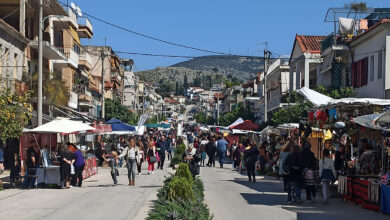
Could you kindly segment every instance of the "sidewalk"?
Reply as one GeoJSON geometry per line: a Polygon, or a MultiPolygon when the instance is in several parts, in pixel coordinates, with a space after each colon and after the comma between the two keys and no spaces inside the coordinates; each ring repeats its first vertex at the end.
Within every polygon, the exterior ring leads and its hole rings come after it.
{"type": "MultiPolygon", "coordinates": [[[[159,170],[155,171],[155,175],[147,175],[145,169],[143,169],[143,175],[136,176],[136,187],[128,186],[127,173],[127,168],[120,168],[120,175],[118,178],[119,185],[113,185],[109,168],[99,168],[99,173],[85,180],[82,188],[58,189],[32,189],[28,190],[14,189],[8,189],[0,192],[0,220],[6,215],[7,219],[73,219],[144,219],[152,206],[152,202],[156,197],[157,192],[166,176],[171,169],[167,167],[164,171],[159,170]]],[[[142,165],[146,169],[146,162],[142,165]]]]}
{"type": "MultiPolygon", "coordinates": [[[[205,199],[215,220],[258,219],[260,218],[269,220],[276,219],[309,219],[313,220],[346,219],[373,219],[378,220],[390,218],[388,215],[384,215],[380,213],[364,209],[359,206],[345,202],[339,199],[332,199],[328,205],[322,204],[322,194],[318,192],[316,204],[288,205],[286,202],[287,194],[282,191],[283,187],[281,181],[277,180],[273,177],[267,177],[257,176],[257,183],[249,182],[247,177],[232,170],[231,166],[226,165],[227,168],[216,168],[202,167],[200,175],[205,185],[205,199]]],[[[302,198],[306,197],[305,193],[302,193],[302,198]]]]}

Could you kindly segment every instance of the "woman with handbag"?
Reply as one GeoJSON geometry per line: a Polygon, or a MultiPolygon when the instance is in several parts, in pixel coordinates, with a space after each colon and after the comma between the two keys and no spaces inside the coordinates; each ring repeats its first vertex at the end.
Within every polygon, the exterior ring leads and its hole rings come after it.
{"type": "Polygon", "coordinates": [[[330,157],[330,153],[328,149],[324,149],[323,154],[324,158],[319,163],[319,172],[322,186],[322,190],[324,199],[324,203],[327,204],[329,200],[330,192],[329,190],[330,182],[334,182],[336,178],[336,172],[334,166],[333,160],[330,157]]]}
{"type": "Polygon", "coordinates": [[[135,184],[135,176],[137,172],[137,166],[140,162],[140,154],[139,149],[135,144],[135,139],[133,138],[131,138],[128,145],[119,156],[119,158],[121,158],[125,157],[127,165],[128,174],[129,184],[130,186],[134,186],[135,184]]]}
{"type": "Polygon", "coordinates": [[[154,145],[154,141],[149,141],[148,148],[146,153],[148,165],[148,174],[154,174],[154,163],[158,162],[157,161],[156,154],[156,149],[154,145]]]}
{"type": "Polygon", "coordinates": [[[66,189],[70,187],[72,168],[71,168],[73,165],[75,161],[75,157],[73,153],[69,150],[68,146],[64,145],[62,146],[62,150],[60,153],[60,179],[62,183],[62,188],[66,188],[66,189]]]}

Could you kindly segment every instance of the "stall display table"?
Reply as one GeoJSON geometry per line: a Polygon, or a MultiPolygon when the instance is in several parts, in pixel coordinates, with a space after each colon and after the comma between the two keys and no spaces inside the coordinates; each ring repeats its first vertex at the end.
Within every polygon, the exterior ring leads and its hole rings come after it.
{"type": "Polygon", "coordinates": [[[83,179],[85,179],[89,177],[98,173],[97,162],[96,157],[92,157],[85,159],[85,165],[83,173],[83,179]]]}
{"type": "MultiPolygon", "coordinates": [[[[347,177],[339,178],[339,191],[347,201],[353,202],[360,205],[364,208],[376,211],[380,211],[380,187],[379,183],[376,183],[369,180],[365,180],[357,176],[352,177],[347,177]],[[342,178],[346,178],[346,184],[344,179],[342,178]]],[[[366,178],[368,177],[363,177],[366,178]]]]}
{"type": "Polygon", "coordinates": [[[36,173],[37,177],[36,182],[38,184],[42,183],[47,184],[52,184],[61,185],[60,176],[60,167],[58,166],[48,166],[50,167],[37,168],[37,172],[36,173]]]}

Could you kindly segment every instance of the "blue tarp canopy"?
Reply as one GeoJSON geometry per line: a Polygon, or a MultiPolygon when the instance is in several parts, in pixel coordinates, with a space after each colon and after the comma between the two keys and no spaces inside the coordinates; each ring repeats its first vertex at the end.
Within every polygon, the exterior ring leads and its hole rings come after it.
{"type": "Polygon", "coordinates": [[[110,124],[112,128],[112,131],[135,131],[135,127],[121,121],[117,119],[113,118],[111,119],[110,120],[106,122],[106,124],[110,124]]]}
{"type": "Polygon", "coordinates": [[[163,123],[161,124],[146,124],[144,125],[148,128],[160,128],[158,127],[163,128],[170,128],[171,126],[171,124],[167,124],[163,123]]]}

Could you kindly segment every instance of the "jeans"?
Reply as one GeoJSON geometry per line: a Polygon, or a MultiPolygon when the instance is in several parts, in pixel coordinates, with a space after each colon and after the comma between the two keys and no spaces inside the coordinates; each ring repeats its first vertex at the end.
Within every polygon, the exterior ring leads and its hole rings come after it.
{"type": "Polygon", "coordinates": [[[286,180],[286,187],[288,195],[288,201],[292,201],[294,197],[295,202],[296,201],[300,201],[301,199],[300,193],[301,195],[301,189],[298,182],[289,180],[286,180]]]}
{"type": "Polygon", "coordinates": [[[225,152],[222,150],[217,150],[218,159],[221,167],[223,168],[223,165],[225,157],[225,152]]]}
{"type": "Polygon", "coordinates": [[[80,187],[82,184],[83,178],[82,174],[85,166],[85,164],[81,165],[83,166],[75,167],[75,174],[73,176],[71,183],[72,186],[76,186],[76,185],[80,187]]]}
{"type": "Polygon", "coordinates": [[[165,158],[165,154],[159,154],[160,160],[158,163],[158,168],[161,168],[161,171],[163,169],[165,158]]]}
{"type": "Polygon", "coordinates": [[[118,169],[115,167],[116,168],[112,168],[111,172],[111,176],[114,182],[114,184],[117,184],[117,177],[119,173],[118,169]]]}
{"type": "Polygon", "coordinates": [[[314,199],[316,195],[316,189],[315,185],[307,185],[305,186],[306,190],[306,199],[307,201],[311,201],[313,197],[313,199],[314,199]]]}
{"type": "Polygon", "coordinates": [[[135,181],[135,174],[137,171],[137,163],[136,159],[129,159],[127,162],[128,177],[129,181],[135,181]]]}
{"type": "Polygon", "coordinates": [[[322,191],[324,200],[326,203],[329,199],[330,193],[329,191],[330,181],[323,181],[321,182],[322,184],[322,191]]]}

